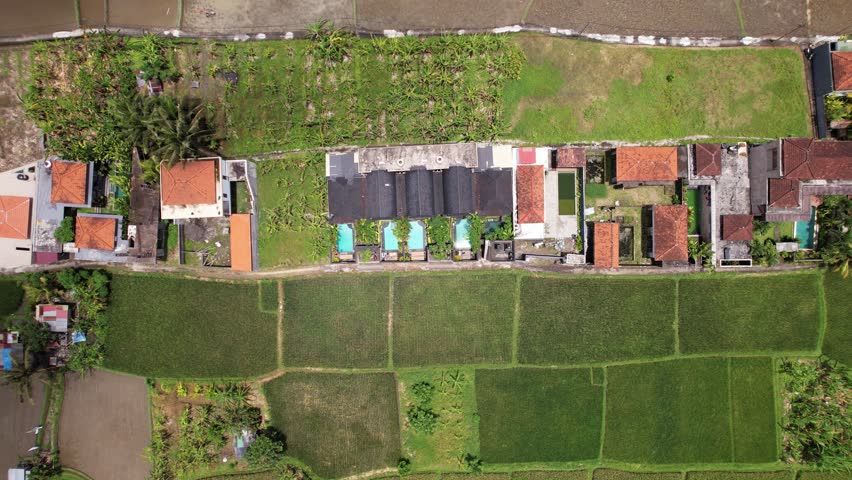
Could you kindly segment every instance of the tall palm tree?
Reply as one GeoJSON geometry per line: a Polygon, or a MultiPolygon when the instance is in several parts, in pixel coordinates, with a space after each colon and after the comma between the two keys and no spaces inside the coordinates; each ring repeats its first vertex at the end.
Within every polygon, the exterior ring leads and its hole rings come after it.
{"type": "Polygon", "coordinates": [[[181,159],[196,158],[201,155],[208,156],[218,155],[208,147],[216,142],[215,131],[208,127],[207,116],[203,104],[197,101],[166,98],[162,98],[153,116],[152,125],[152,132],[157,146],[151,151],[151,157],[164,161],[170,166],[181,159]]]}
{"type": "Polygon", "coordinates": [[[22,362],[13,359],[13,368],[2,372],[2,384],[15,387],[19,396],[19,400],[22,404],[26,400],[32,403],[32,375],[38,370],[35,366],[31,364],[30,359],[29,350],[25,350],[22,362]]]}

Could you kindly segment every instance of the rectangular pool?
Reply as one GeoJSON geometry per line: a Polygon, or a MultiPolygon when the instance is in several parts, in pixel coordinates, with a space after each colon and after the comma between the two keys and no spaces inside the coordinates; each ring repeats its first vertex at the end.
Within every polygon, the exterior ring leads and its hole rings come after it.
{"type": "MultiPolygon", "coordinates": [[[[410,221],[411,228],[407,245],[409,251],[417,251],[425,249],[425,230],[423,225],[418,221],[410,221]]],[[[393,231],[395,222],[391,221],[385,225],[382,232],[383,238],[383,249],[386,251],[399,251],[399,241],[393,231]]]]}
{"type": "Polygon", "coordinates": [[[456,220],[454,228],[455,237],[454,244],[454,248],[458,250],[469,250],[471,247],[468,237],[468,233],[469,223],[467,219],[456,220]]]}
{"type": "Polygon", "coordinates": [[[352,226],[349,224],[339,224],[337,228],[337,251],[340,253],[354,253],[354,232],[352,226]]]}
{"type": "Polygon", "coordinates": [[[558,205],[559,211],[559,215],[576,215],[575,195],[576,187],[575,173],[571,172],[560,172],[558,175],[558,196],[559,200],[558,205]]]}
{"type": "Polygon", "coordinates": [[[816,211],[816,207],[811,207],[811,212],[809,222],[803,222],[799,221],[795,222],[794,232],[800,248],[805,249],[813,249],[814,245],[815,221],[816,211]]]}

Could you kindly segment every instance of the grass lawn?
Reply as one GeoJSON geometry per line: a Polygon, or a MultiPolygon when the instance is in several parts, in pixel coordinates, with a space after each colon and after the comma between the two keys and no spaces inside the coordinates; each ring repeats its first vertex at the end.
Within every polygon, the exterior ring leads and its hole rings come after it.
{"type": "Polygon", "coordinates": [[[479,431],[481,457],[485,463],[543,462],[590,460],[598,458],[604,387],[592,384],[591,369],[553,369],[515,368],[514,369],[476,370],[476,395],[480,417],[479,431]]]}
{"type": "Polygon", "coordinates": [[[23,296],[23,291],[19,284],[17,279],[13,277],[6,277],[4,278],[0,278],[0,316],[4,316],[16,312],[20,306],[23,296]]]}
{"type": "Polygon", "coordinates": [[[438,428],[430,435],[419,433],[409,426],[407,420],[403,420],[402,435],[403,456],[411,459],[413,469],[422,471],[453,470],[459,467],[458,456],[464,453],[479,454],[478,419],[474,385],[474,369],[470,368],[456,369],[441,369],[407,370],[398,373],[401,413],[404,419],[409,407],[417,403],[411,391],[411,386],[420,382],[427,382],[435,387],[431,408],[438,417],[438,428]]]}
{"type": "Polygon", "coordinates": [[[492,272],[483,274],[419,275],[393,277],[393,324],[393,354],[395,367],[449,364],[504,363],[511,361],[513,315],[514,317],[516,275],[492,272]]]}
{"type": "Polygon", "coordinates": [[[304,461],[318,474],[324,477],[340,477],[396,465],[400,454],[400,432],[395,379],[393,373],[359,374],[289,373],[264,385],[264,392],[270,406],[273,426],[286,435],[288,454],[304,461]]]}
{"type": "Polygon", "coordinates": [[[142,376],[165,378],[207,378],[244,377],[257,375],[276,369],[276,319],[274,315],[260,313],[258,309],[258,288],[256,283],[229,283],[204,281],[148,274],[140,275],[113,273],[112,278],[105,350],[105,367],[142,376]],[[187,297],[190,292],[197,301],[189,301],[187,297]]]}
{"type": "Polygon", "coordinates": [[[846,472],[829,472],[807,471],[800,471],[797,480],[852,480],[852,473],[846,472]]]}
{"type": "Polygon", "coordinates": [[[529,471],[513,472],[511,478],[513,480],[588,480],[588,472],[584,470],[576,470],[572,471],[529,471]]]}
{"type": "Polygon", "coordinates": [[[675,280],[663,279],[585,278],[575,279],[540,278],[528,276],[522,278],[518,348],[519,363],[542,364],[579,364],[664,356],[674,353],[675,331],[675,280]]]}
{"type": "Polygon", "coordinates": [[[788,470],[786,471],[754,472],[739,472],[707,471],[696,471],[687,473],[686,480],[792,480],[794,474],[788,470]]]}
{"type": "Polygon", "coordinates": [[[284,365],[290,367],[337,367],[342,368],[365,367],[385,367],[388,362],[387,320],[389,292],[389,275],[342,275],[284,281],[284,365]]]}
{"type": "Polygon", "coordinates": [[[278,281],[273,280],[259,281],[260,309],[265,312],[277,314],[279,305],[278,286],[278,281]]]}
{"type": "Polygon", "coordinates": [[[521,79],[507,83],[504,96],[508,121],[511,127],[510,138],[542,143],[559,143],[568,141],[611,140],[639,141],[678,138],[700,134],[716,137],[760,137],[809,136],[807,92],[804,84],[803,63],[799,54],[792,49],[755,49],[741,48],[719,49],[653,48],[595,43],[523,33],[511,39],[525,51],[528,63],[522,68],[521,79]]]}
{"type": "Polygon", "coordinates": [[[790,221],[788,222],[769,222],[769,227],[765,233],[761,234],[755,233],[754,239],[762,243],[767,239],[772,239],[776,241],[780,241],[785,238],[792,238],[794,233],[794,226],[795,222],[790,221]]]}
{"type": "Polygon", "coordinates": [[[726,463],[732,460],[732,444],[730,426],[730,410],[727,360],[723,358],[701,358],[641,364],[607,367],[607,378],[605,426],[603,457],[608,460],[647,464],[700,463],[726,463]]]}
{"type": "Polygon", "coordinates": [[[818,349],[820,310],[818,299],[818,274],[811,273],[757,276],[732,276],[697,279],[682,279],[679,285],[679,340],[681,353],[747,353],[813,352],[818,349]]]}
{"type": "Polygon", "coordinates": [[[330,245],[329,228],[325,219],[327,208],[327,188],[324,170],[324,155],[320,153],[298,153],[257,162],[259,215],[258,234],[258,260],[261,268],[292,266],[327,261],[330,245]]]}
{"type": "Polygon", "coordinates": [[[775,414],[773,378],[774,371],[772,358],[766,357],[730,359],[731,365],[730,374],[734,451],[734,460],[739,463],[766,463],[775,461],[778,457],[776,438],[777,434],[775,414]]]}
{"type": "Polygon", "coordinates": [[[610,469],[596,469],[593,473],[592,480],[682,480],[682,474],[678,472],[632,472],[610,469]]]}
{"type": "Polygon", "coordinates": [[[824,275],[824,288],[826,299],[827,323],[823,346],[823,353],[847,365],[852,365],[852,278],[843,279],[840,274],[828,271],[824,275]]]}

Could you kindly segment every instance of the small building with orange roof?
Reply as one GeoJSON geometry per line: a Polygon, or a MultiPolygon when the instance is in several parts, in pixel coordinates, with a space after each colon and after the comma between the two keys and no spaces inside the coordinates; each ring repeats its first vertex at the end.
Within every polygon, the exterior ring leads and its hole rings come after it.
{"type": "Polygon", "coordinates": [[[165,162],[161,163],[160,174],[161,218],[166,219],[183,219],[221,217],[228,214],[229,204],[226,200],[227,193],[230,189],[230,183],[223,178],[224,166],[221,157],[209,157],[211,158],[190,159],[179,161],[171,165],[165,162]]]}
{"type": "Polygon", "coordinates": [[[679,179],[679,147],[634,147],[620,147],[616,149],[616,160],[615,183],[627,187],[633,187],[645,185],[663,185],[673,183],[679,179]]]}
{"type": "Polygon", "coordinates": [[[687,264],[689,260],[688,249],[688,207],[684,205],[655,205],[652,212],[652,256],[656,262],[678,265],[687,264]]]}
{"type": "Polygon", "coordinates": [[[252,214],[233,214],[229,217],[230,225],[230,251],[231,269],[238,271],[252,271],[254,268],[254,260],[252,236],[252,214]]]}
{"type": "Polygon", "coordinates": [[[14,196],[0,196],[0,238],[14,239],[19,240],[25,240],[30,238],[31,198],[14,196]]]}
{"type": "Polygon", "coordinates": [[[56,204],[62,204],[70,206],[87,207],[91,205],[92,195],[92,181],[93,169],[91,165],[87,163],[58,160],[52,160],[48,171],[51,176],[51,183],[50,202],[56,204]]]}
{"type": "Polygon", "coordinates": [[[619,268],[619,224],[616,222],[598,222],[594,223],[593,236],[593,263],[596,268],[619,268]]]}
{"type": "Polygon", "coordinates": [[[117,219],[112,216],[104,216],[84,214],[80,214],[76,218],[75,238],[74,240],[76,249],[84,249],[108,251],[113,251],[116,246],[116,238],[118,234],[118,224],[117,219]]]}

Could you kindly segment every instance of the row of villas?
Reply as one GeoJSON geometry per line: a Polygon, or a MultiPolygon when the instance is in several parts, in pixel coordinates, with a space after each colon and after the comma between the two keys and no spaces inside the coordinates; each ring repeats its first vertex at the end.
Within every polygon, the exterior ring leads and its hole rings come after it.
{"type": "Polygon", "coordinates": [[[690,264],[689,242],[710,244],[716,266],[726,268],[753,266],[749,245],[755,239],[754,220],[759,217],[769,222],[793,222],[793,238],[776,238],[778,251],[813,250],[816,236],[816,209],[824,195],[852,195],[852,143],[794,138],[759,144],[699,144],[676,146],[603,146],[519,147],[485,144],[462,144],[357,148],[328,154],[326,164],[330,220],[339,231],[332,261],[429,261],[429,235],[425,227],[434,216],[450,217],[453,222],[453,259],[511,260],[617,268],[622,265],[684,267],[690,264]],[[469,215],[478,214],[492,227],[511,220],[512,241],[484,241],[484,247],[464,238],[469,215]],[[379,245],[360,245],[354,230],[365,221],[379,222],[379,245]],[[412,222],[407,244],[410,255],[402,259],[393,226],[400,220],[412,222]],[[377,255],[358,255],[363,250],[377,251],[377,255]]]}
{"type": "Polygon", "coordinates": [[[131,192],[124,192],[110,184],[109,177],[98,172],[94,164],[52,158],[0,174],[3,193],[0,197],[0,267],[12,268],[33,264],[49,264],[63,259],[123,263],[153,263],[164,256],[166,221],[174,222],[182,233],[184,228],[204,231],[208,225],[220,226],[226,240],[224,265],[240,271],[257,270],[255,189],[249,180],[254,174],[254,164],[243,160],[226,160],[216,157],[196,159],[161,165],[160,187],[143,183],[138,159],[133,159],[131,192]],[[249,197],[247,212],[237,212],[232,201],[234,186],[244,182],[249,197]],[[126,218],[109,205],[122,196],[129,205],[129,214],[126,218]],[[60,231],[71,227],[73,240],[68,241],[60,231]]]}

